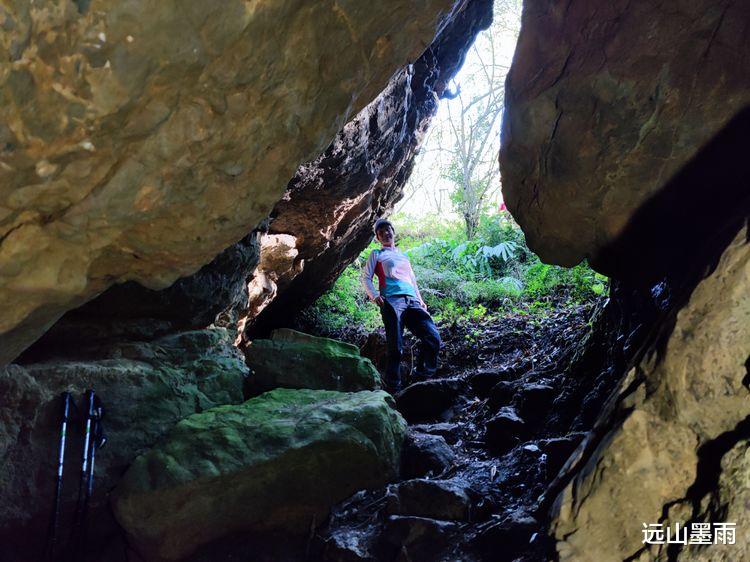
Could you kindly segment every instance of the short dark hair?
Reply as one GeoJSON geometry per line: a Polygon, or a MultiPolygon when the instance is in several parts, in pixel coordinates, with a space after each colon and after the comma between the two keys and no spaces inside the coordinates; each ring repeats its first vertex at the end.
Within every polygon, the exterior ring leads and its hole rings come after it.
{"type": "Polygon", "coordinates": [[[391,227],[394,231],[395,233],[395,229],[390,221],[386,219],[378,219],[375,223],[374,228],[374,232],[376,235],[378,231],[383,228],[387,227],[391,227]]]}

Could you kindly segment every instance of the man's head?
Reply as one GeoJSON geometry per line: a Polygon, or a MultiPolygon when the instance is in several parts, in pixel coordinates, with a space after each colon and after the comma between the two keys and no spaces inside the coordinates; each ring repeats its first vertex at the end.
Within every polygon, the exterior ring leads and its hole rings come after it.
{"type": "Polygon", "coordinates": [[[391,222],[385,219],[379,219],[375,224],[374,229],[377,241],[384,245],[392,245],[394,241],[395,231],[391,222]]]}

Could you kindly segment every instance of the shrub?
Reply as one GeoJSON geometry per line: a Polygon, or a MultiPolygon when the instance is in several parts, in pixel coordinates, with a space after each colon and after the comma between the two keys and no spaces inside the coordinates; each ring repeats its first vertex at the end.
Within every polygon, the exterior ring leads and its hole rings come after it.
{"type": "MultiPolygon", "coordinates": [[[[525,308],[532,311],[548,307],[551,301],[577,303],[603,295],[607,289],[607,278],[592,271],[585,263],[570,269],[544,264],[527,247],[521,230],[505,212],[500,215],[482,217],[476,238],[467,241],[461,224],[409,219],[406,223],[395,221],[399,248],[409,256],[418,281],[421,294],[436,319],[449,322],[470,318],[479,319],[490,311],[502,308],[518,312],[525,308]]],[[[370,330],[381,325],[379,310],[367,298],[360,282],[360,271],[371,250],[380,246],[374,241],[341,275],[331,290],[318,300],[310,311],[320,325],[333,332],[356,324],[370,330]]]]}
{"type": "Polygon", "coordinates": [[[542,263],[538,260],[526,270],[524,294],[528,297],[535,299],[545,299],[555,292],[565,291],[573,301],[578,302],[603,295],[606,289],[607,278],[591,270],[587,264],[583,263],[569,269],[542,263]]]}
{"type": "Polygon", "coordinates": [[[369,330],[375,329],[380,323],[380,314],[377,306],[369,301],[360,281],[360,266],[356,262],[346,268],[336,281],[331,289],[318,299],[314,305],[307,311],[308,315],[330,331],[338,331],[353,325],[360,325],[369,330]]]}

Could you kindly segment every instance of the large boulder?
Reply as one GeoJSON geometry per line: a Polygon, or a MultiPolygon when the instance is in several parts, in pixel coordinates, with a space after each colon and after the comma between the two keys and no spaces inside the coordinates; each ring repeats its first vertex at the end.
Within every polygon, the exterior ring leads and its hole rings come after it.
{"type": "Polygon", "coordinates": [[[642,277],[650,267],[661,268],[674,251],[667,243],[683,244],[676,261],[692,259],[692,247],[724,226],[723,222],[743,205],[748,210],[746,152],[750,115],[742,116],[738,131],[710,156],[711,164],[700,174],[695,170],[670,187],[673,192],[669,198],[654,198],[699,151],[750,104],[747,77],[750,73],[750,3],[706,0],[676,3],[667,10],[662,3],[645,0],[602,2],[574,0],[567,2],[542,1],[525,3],[520,37],[506,87],[501,164],[505,202],[525,233],[528,244],[544,261],[571,266],[586,258],[595,258],[595,265],[609,274],[623,276],[634,269],[642,277]],[[622,235],[639,208],[648,202],[659,208],[630,235],[622,251],[615,256],[608,246],[622,235]],[[739,169],[745,179],[738,182],[739,169]]]}
{"type": "Polygon", "coordinates": [[[236,309],[245,307],[247,300],[247,280],[258,262],[259,254],[258,232],[254,232],[227,249],[193,275],[180,279],[168,288],[159,291],[148,289],[133,281],[114,286],[82,306],[68,312],[38,340],[17,358],[18,362],[40,361],[52,356],[80,357],[84,349],[101,347],[103,343],[124,340],[145,341],[178,331],[205,328],[225,316],[231,321],[236,319],[236,309]]]}
{"type": "Polygon", "coordinates": [[[750,412],[748,362],[750,355],[750,242],[745,228],[725,251],[712,274],[696,285],[686,306],[678,312],[671,332],[661,335],[661,341],[622,382],[614,411],[600,422],[602,438],[593,442],[572,473],[572,480],[558,498],[551,527],[561,561],[644,559],[666,558],[666,545],[644,546],[643,524],[662,524],[664,529],[692,522],[714,523],[720,521],[737,522],[737,545],[721,545],[674,547],[668,558],[676,560],[744,560],[750,558],[747,536],[746,452],[750,412]]]}
{"type": "Polygon", "coordinates": [[[246,347],[246,361],[253,372],[247,383],[251,393],[258,394],[278,387],[289,388],[303,388],[354,392],[362,390],[374,390],[380,388],[380,375],[368,358],[361,357],[357,346],[327,338],[316,337],[289,329],[274,330],[269,340],[260,339],[254,340],[246,347]]]}
{"type": "Polygon", "coordinates": [[[0,560],[40,561],[51,507],[56,473],[63,391],[72,392],[78,407],[69,426],[61,512],[61,537],[66,538],[75,503],[81,460],[83,392],[93,387],[105,407],[104,427],[110,442],[97,453],[94,495],[90,504],[90,544],[94,545],[109,541],[118,533],[107,508],[107,495],[136,456],[146,451],[183,417],[220,405],[242,403],[243,383],[248,371],[242,356],[231,344],[231,337],[224,329],[180,333],[148,343],[117,343],[100,348],[96,356],[71,360],[53,360],[21,366],[12,365],[0,371],[0,456],[3,460],[0,472],[0,560]]]}
{"type": "Polygon", "coordinates": [[[457,379],[431,379],[410,385],[397,395],[397,405],[399,410],[410,423],[429,422],[443,417],[458,398],[461,382],[457,379]]]}
{"type": "Polygon", "coordinates": [[[408,515],[447,520],[455,520],[468,521],[470,513],[471,502],[467,492],[467,483],[461,479],[449,480],[413,479],[389,487],[386,508],[386,514],[408,515]]]}
{"type": "Polygon", "coordinates": [[[65,316],[65,320],[84,319],[96,320],[100,322],[150,318],[168,321],[178,328],[201,329],[214,322],[218,314],[234,306],[243,305],[247,298],[247,282],[260,259],[259,232],[253,232],[221,253],[209,263],[192,275],[178,280],[168,288],[158,291],[148,289],[133,281],[111,287],[101,295],[65,316]]]}
{"type": "Polygon", "coordinates": [[[0,282],[1,333],[0,364],[12,359],[65,311],[92,298],[116,282],[132,280],[157,290],[196,270],[253,229],[273,209],[299,165],[318,156],[347,121],[381,92],[395,71],[416,60],[465,5],[454,0],[397,1],[385,4],[325,3],[290,0],[253,4],[241,0],[160,2],[97,0],[82,2],[67,0],[57,3],[14,4],[3,7],[0,76],[0,282]]]}
{"type": "Polygon", "coordinates": [[[282,326],[302,308],[312,303],[330,287],[342,272],[371,242],[374,220],[388,213],[403,195],[403,187],[411,172],[414,160],[447,85],[460,67],[478,32],[490,25],[492,14],[492,0],[473,0],[462,3],[463,8],[415,63],[396,73],[381,94],[347,123],[323,153],[299,167],[284,196],[273,209],[268,244],[263,246],[260,270],[263,278],[271,278],[267,292],[258,296],[264,307],[259,316],[252,315],[259,308],[252,303],[247,325],[249,337],[266,333],[270,328],[282,326]],[[284,236],[294,245],[295,255],[283,267],[276,270],[265,265],[264,253],[279,254],[275,236],[284,236]]]}
{"type": "Polygon", "coordinates": [[[360,489],[381,486],[398,476],[400,450],[407,424],[392,407],[392,400],[384,391],[345,393],[328,391],[277,389],[239,405],[215,408],[182,420],[164,441],[136,460],[118,485],[114,507],[116,516],[129,535],[131,544],[149,560],[175,560],[190,554],[198,547],[241,532],[249,536],[265,533],[283,533],[289,542],[308,536],[311,527],[322,522],[333,505],[360,489]]]}

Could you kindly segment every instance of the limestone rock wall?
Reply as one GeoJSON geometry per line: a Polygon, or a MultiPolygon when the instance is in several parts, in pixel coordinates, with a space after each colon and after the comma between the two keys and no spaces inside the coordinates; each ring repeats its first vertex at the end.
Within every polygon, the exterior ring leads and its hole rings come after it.
{"type": "MultiPolygon", "coordinates": [[[[521,35],[508,80],[500,162],[506,203],[525,233],[530,247],[548,262],[571,266],[587,257],[593,267],[613,277],[621,288],[647,292],[657,311],[636,349],[628,349],[629,366],[611,375],[618,385],[599,413],[593,429],[539,502],[543,511],[552,503],[550,532],[559,558],[564,561],[681,560],[738,560],[748,558],[745,474],[750,413],[748,390],[750,351],[750,249],[747,226],[750,219],[750,168],[746,158],[750,128],[750,5],[734,1],[654,2],[643,0],[602,2],[525,2],[521,35]],[[739,528],[736,547],[644,546],[643,524],[678,524],[735,522],[739,528]]],[[[625,331],[614,344],[625,346],[632,335],[625,331]]]]}
{"type": "Polygon", "coordinates": [[[16,359],[25,364],[62,356],[71,357],[85,356],[87,349],[100,347],[104,343],[131,341],[147,341],[176,331],[204,328],[218,321],[234,330],[237,319],[233,314],[220,315],[246,303],[248,296],[248,280],[260,259],[259,232],[254,231],[219,255],[193,275],[180,279],[168,288],[159,291],[148,289],[135,282],[116,285],[82,306],[67,313],[59,320],[38,340],[16,359]]]}
{"type": "Polygon", "coordinates": [[[737,560],[750,558],[746,493],[746,471],[750,412],[748,362],[750,358],[750,246],[747,229],[743,229],[723,254],[714,272],[696,286],[686,306],[680,310],[666,342],[653,348],[622,382],[610,429],[558,499],[552,530],[561,560],[589,561],[667,560],[666,546],[643,546],[643,524],[660,524],[673,529],[692,523],[736,522],[738,531],[736,546],[713,545],[708,547],[678,546],[669,560],[737,560]]]}
{"type": "MultiPolygon", "coordinates": [[[[252,298],[246,326],[247,333],[266,333],[268,329],[287,323],[293,315],[323,294],[372,239],[372,226],[377,218],[388,213],[403,194],[402,189],[412,169],[414,156],[437,109],[438,102],[448,82],[457,71],[477,33],[491,24],[492,2],[488,0],[472,0],[457,16],[418,60],[395,75],[385,90],[340,131],[332,143],[321,156],[301,166],[288,186],[285,195],[274,208],[269,228],[270,239],[280,235],[294,236],[294,267],[284,266],[276,273],[261,262],[258,274],[263,277],[274,275],[282,278],[273,297],[267,292],[259,296],[263,309],[258,317],[253,313],[259,309],[252,298]]],[[[274,244],[269,242],[268,253],[279,253],[274,244]]]]}
{"type": "MultiPolygon", "coordinates": [[[[646,0],[617,0],[605,3],[589,0],[553,1],[525,2],[521,33],[506,88],[506,110],[503,126],[503,146],[500,156],[505,202],[525,232],[530,247],[546,261],[571,266],[586,258],[597,258],[608,244],[618,237],[641,205],[659,192],[733,117],[750,104],[748,80],[750,73],[750,6],[747,2],[701,0],[692,2],[666,2],[646,0]]],[[[659,243],[658,236],[645,236],[642,241],[631,240],[631,253],[601,264],[600,270],[615,276],[639,267],[638,254],[659,243]]],[[[703,214],[717,202],[722,183],[707,175],[699,191],[684,190],[681,204],[687,215],[690,198],[699,203],[689,209],[703,214]]],[[[652,221],[651,228],[660,235],[674,229],[667,225],[662,231],[652,221]]],[[[653,221],[669,225],[662,214],[653,221]]],[[[743,160],[739,148],[734,158],[743,160]]]]}
{"type": "Polygon", "coordinates": [[[305,260],[299,256],[300,252],[297,246],[297,237],[290,234],[269,234],[260,236],[260,252],[261,260],[253,271],[252,276],[247,288],[247,297],[246,302],[240,303],[242,314],[238,328],[242,333],[248,321],[252,322],[278,295],[279,291],[283,291],[294,278],[301,273],[305,265],[305,260]]]}
{"type": "Polygon", "coordinates": [[[318,156],[344,124],[383,89],[393,72],[417,58],[463,5],[452,0],[429,0],[381,3],[324,3],[299,0],[265,3],[224,0],[220,2],[67,1],[6,4],[0,11],[0,97],[0,309],[0,364],[11,360],[67,310],[90,299],[114,283],[131,280],[157,290],[194,271],[251,231],[272,209],[299,165],[318,156]]]}
{"type": "Polygon", "coordinates": [[[151,342],[119,342],[79,351],[75,359],[58,359],[25,365],[12,365],[0,370],[0,507],[0,560],[41,561],[53,502],[62,406],[61,393],[66,390],[73,394],[79,410],[72,410],[68,434],[60,518],[60,545],[65,545],[69,535],[77,495],[83,437],[81,412],[83,391],[93,387],[102,400],[105,410],[103,425],[110,442],[97,452],[94,492],[88,518],[88,550],[98,552],[96,560],[120,559],[102,555],[101,551],[118,544],[120,534],[108,507],[109,493],[136,456],[148,450],[181,419],[202,410],[225,404],[237,404],[243,402],[243,386],[249,371],[226,329],[215,329],[174,333],[151,342]]]}

